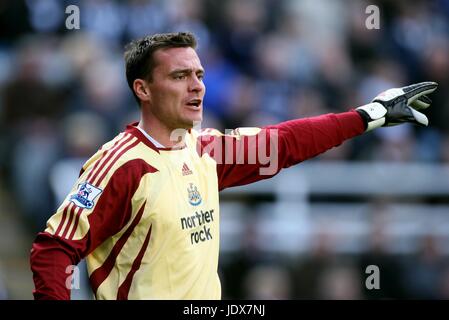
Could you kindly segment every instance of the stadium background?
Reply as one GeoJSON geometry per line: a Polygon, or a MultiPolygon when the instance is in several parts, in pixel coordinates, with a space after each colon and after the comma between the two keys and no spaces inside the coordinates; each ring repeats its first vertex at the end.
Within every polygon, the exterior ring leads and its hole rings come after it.
{"type": "MultiPolygon", "coordinates": [[[[432,95],[433,105],[427,112],[431,126],[424,129],[406,125],[377,131],[355,139],[312,160],[286,171],[274,179],[222,194],[222,245],[220,269],[224,298],[275,299],[379,299],[404,298],[449,299],[449,0],[420,1],[290,0],[187,0],[120,1],[106,0],[79,1],[29,0],[25,1],[1,1],[0,6],[0,299],[31,299],[32,282],[28,259],[31,242],[70,188],[84,160],[128,123],[138,118],[138,109],[126,84],[122,55],[124,44],[131,39],[155,32],[192,30],[199,39],[199,53],[206,71],[205,126],[222,130],[243,126],[260,126],[294,118],[344,111],[367,102],[384,89],[426,80],[437,81],[440,88],[432,95]],[[65,8],[72,4],[80,6],[80,30],[67,30],[65,8]],[[365,8],[371,4],[380,7],[380,30],[367,30],[365,8]],[[380,290],[365,289],[366,268],[370,264],[380,268],[380,290]]],[[[83,278],[80,290],[74,290],[74,299],[89,298],[83,278]]]]}

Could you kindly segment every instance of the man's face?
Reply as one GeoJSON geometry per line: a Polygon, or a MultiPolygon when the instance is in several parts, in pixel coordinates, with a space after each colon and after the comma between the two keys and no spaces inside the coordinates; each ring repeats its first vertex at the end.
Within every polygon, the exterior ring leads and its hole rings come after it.
{"type": "Polygon", "coordinates": [[[205,93],[205,87],[203,81],[204,70],[198,56],[193,48],[187,47],[180,48],[171,48],[158,50],[154,53],[155,65],[152,75],[152,81],[148,82],[148,87],[151,93],[150,109],[152,113],[158,120],[163,125],[171,130],[180,128],[185,129],[193,128],[194,122],[202,121],[203,98],[205,93]]]}

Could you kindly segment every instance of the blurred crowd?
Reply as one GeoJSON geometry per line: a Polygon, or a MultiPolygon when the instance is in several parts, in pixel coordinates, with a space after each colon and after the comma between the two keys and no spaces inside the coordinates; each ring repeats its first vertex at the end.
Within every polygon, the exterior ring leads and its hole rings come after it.
{"type": "MultiPolygon", "coordinates": [[[[291,119],[347,110],[369,102],[375,95],[386,89],[428,80],[439,82],[439,89],[432,95],[433,105],[426,113],[430,121],[430,127],[424,129],[407,125],[378,130],[371,134],[357,138],[321,156],[314,161],[338,160],[349,161],[365,160],[406,161],[449,163],[449,32],[449,0],[416,1],[294,0],[129,0],[22,0],[0,2],[0,184],[16,201],[31,232],[42,230],[46,221],[71,188],[82,164],[104,142],[116,135],[125,125],[138,119],[138,108],[127,85],[124,72],[123,47],[130,40],[157,32],[188,31],[195,33],[199,41],[198,51],[206,71],[205,119],[202,126],[223,130],[240,126],[261,126],[291,119]],[[65,7],[76,4],[80,10],[80,30],[67,30],[65,7]],[[380,29],[368,30],[365,23],[369,15],[364,10],[373,3],[380,8],[380,29]]],[[[254,271],[250,279],[261,285],[260,278],[276,283],[289,282],[279,270],[268,268],[254,271]]],[[[352,277],[348,269],[333,268],[320,276],[335,279],[327,282],[338,292],[341,278],[352,277]]],[[[290,288],[290,297],[301,296],[299,288],[290,288]]],[[[317,266],[303,266],[311,272],[318,272],[317,266]]],[[[446,285],[449,292],[449,271],[446,285]]],[[[422,257],[424,266],[428,258],[422,257]]]]}
{"type": "Polygon", "coordinates": [[[399,254],[391,252],[389,236],[385,232],[385,226],[379,217],[374,216],[367,240],[367,247],[362,253],[354,254],[337,252],[336,235],[323,227],[311,240],[312,245],[306,254],[292,256],[263,252],[257,239],[257,231],[248,229],[242,250],[222,258],[221,274],[225,299],[324,299],[328,300],[393,299],[449,299],[449,259],[442,251],[442,242],[439,237],[431,234],[424,234],[416,240],[418,249],[412,254],[399,254]],[[373,266],[378,271],[372,272],[373,266]]]}

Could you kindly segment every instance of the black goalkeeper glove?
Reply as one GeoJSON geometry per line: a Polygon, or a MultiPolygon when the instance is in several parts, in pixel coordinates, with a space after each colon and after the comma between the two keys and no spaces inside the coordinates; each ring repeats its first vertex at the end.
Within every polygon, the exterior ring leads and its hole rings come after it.
{"type": "Polygon", "coordinates": [[[428,126],[428,118],[422,113],[418,111],[428,108],[432,102],[426,95],[433,92],[437,87],[437,83],[433,82],[422,82],[399,88],[395,88],[384,91],[374,98],[371,103],[356,108],[356,110],[362,117],[365,121],[366,125],[366,132],[376,128],[384,126],[392,126],[408,122],[424,126],[428,126]]]}

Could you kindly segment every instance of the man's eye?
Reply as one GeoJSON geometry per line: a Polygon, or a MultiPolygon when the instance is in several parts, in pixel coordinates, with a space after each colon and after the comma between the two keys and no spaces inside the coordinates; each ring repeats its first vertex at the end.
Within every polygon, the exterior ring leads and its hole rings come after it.
{"type": "Polygon", "coordinates": [[[197,76],[199,80],[203,80],[204,76],[205,75],[201,74],[197,76]]]}
{"type": "Polygon", "coordinates": [[[177,80],[181,80],[186,79],[186,75],[177,75],[173,77],[177,80]]]}

